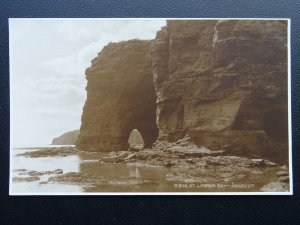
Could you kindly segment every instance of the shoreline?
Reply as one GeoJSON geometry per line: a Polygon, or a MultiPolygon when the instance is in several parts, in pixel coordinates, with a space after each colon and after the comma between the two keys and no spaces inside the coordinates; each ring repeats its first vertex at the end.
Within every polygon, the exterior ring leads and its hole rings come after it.
{"type": "MultiPolygon", "coordinates": [[[[96,166],[104,168],[109,167],[127,170],[132,168],[145,169],[156,169],[166,172],[162,181],[172,185],[171,189],[175,192],[179,191],[197,191],[201,190],[208,191],[226,192],[231,191],[237,192],[244,191],[289,191],[289,186],[288,167],[285,165],[280,165],[265,159],[249,158],[231,155],[226,155],[225,151],[211,151],[205,148],[196,148],[191,145],[189,147],[185,146],[185,151],[183,151],[183,147],[177,146],[171,150],[144,149],[140,150],[134,149],[126,151],[110,152],[101,153],[97,152],[86,152],[78,150],[76,147],[65,147],[49,149],[40,149],[35,151],[31,151],[16,155],[16,157],[38,158],[49,157],[66,157],[77,154],[80,158],[80,165],[81,169],[87,166],[96,166]]],[[[118,173],[113,177],[103,175],[101,172],[92,175],[83,171],[66,173],[58,166],[56,173],[53,171],[22,171],[23,175],[27,173],[28,177],[23,179],[14,176],[13,182],[27,182],[38,181],[40,176],[44,173],[51,174],[47,181],[40,182],[39,185],[52,184],[72,184],[82,186],[92,189],[96,187],[101,190],[101,186],[128,186],[128,188],[137,186],[158,185],[156,179],[143,179],[143,177],[118,177],[118,173]]]]}

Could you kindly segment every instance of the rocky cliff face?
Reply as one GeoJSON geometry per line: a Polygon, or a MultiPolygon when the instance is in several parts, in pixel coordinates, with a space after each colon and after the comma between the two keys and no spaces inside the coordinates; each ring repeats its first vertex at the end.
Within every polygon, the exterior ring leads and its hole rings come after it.
{"type": "Polygon", "coordinates": [[[75,130],[73,131],[67,132],[58,137],[54,138],[52,141],[52,145],[75,145],[78,138],[79,132],[79,130],[75,130]]]}
{"type": "Polygon", "coordinates": [[[166,27],[159,31],[152,45],[152,61],[155,87],[157,96],[157,123],[159,131],[158,143],[162,141],[173,142],[188,134],[197,145],[202,145],[215,150],[224,150],[241,154],[268,155],[287,157],[287,60],[287,24],[283,21],[246,21],[222,20],[224,21],[169,21],[166,27]]]}
{"type": "Polygon", "coordinates": [[[133,41],[110,44],[105,47],[86,72],[88,82],[87,91],[87,99],[84,109],[78,145],[82,149],[107,151],[127,148],[128,136],[132,129],[137,128],[143,136],[146,146],[150,146],[156,141],[155,146],[163,142],[175,142],[188,134],[196,145],[243,155],[284,157],[288,156],[287,103],[287,25],[285,21],[225,20],[198,20],[182,21],[171,20],[158,33],[154,41],[133,41]]]}
{"type": "Polygon", "coordinates": [[[129,148],[128,141],[130,133],[133,129],[138,129],[141,133],[145,142],[145,146],[150,147],[157,138],[158,134],[158,130],[156,126],[156,107],[155,103],[156,99],[154,87],[152,80],[152,72],[150,52],[150,41],[145,41],[133,40],[119,43],[111,43],[104,48],[98,56],[92,62],[91,67],[87,69],[86,73],[87,85],[87,100],[84,107],[79,139],[77,144],[80,149],[91,151],[102,151],[123,150],[129,148]]]}

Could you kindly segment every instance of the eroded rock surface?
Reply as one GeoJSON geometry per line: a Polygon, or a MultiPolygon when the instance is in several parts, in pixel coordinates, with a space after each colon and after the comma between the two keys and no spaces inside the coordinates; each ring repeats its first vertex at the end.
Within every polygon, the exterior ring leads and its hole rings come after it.
{"type": "MultiPolygon", "coordinates": [[[[137,152],[131,151],[95,152],[89,152],[77,151],[76,154],[80,160],[78,165],[79,171],[77,169],[72,172],[65,171],[62,169],[57,169],[49,171],[42,171],[30,170],[23,168],[12,170],[15,174],[13,178],[13,182],[32,182],[39,181],[38,185],[59,184],[78,185],[89,190],[99,191],[110,190],[108,191],[117,190],[154,191],[229,191],[277,191],[289,191],[289,177],[288,166],[283,166],[262,158],[251,158],[228,155],[224,152],[211,151],[204,148],[198,148],[192,144],[190,138],[188,136],[178,141],[177,147],[168,143],[165,148],[161,150],[149,149],[143,149],[137,152]]],[[[48,153],[48,157],[61,157],[60,151],[46,151],[39,157],[45,157],[48,153]]]]}
{"type": "Polygon", "coordinates": [[[168,21],[167,26],[159,31],[152,45],[152,58],[154,81],[157,97],[157,123],[159,130],[158,144],[162,141],[174,142],[188,134],[198,146],[204,146],[212,150],[225,150],[232,153],[244,155],[272,157],[276,160],[287,160],[288,151],[287,126],[288,126],[287,89],[287,26],[286,21],[225,20],[219,21],[168,21]]]}
{"type": "Polygon", "coordinates": [[[61,147],[59,148],[52,148],[40,149],[32,151],[28,151],[23,153],[17,154],[17,156],[22,156],[31,158],[48,157],[55,156],[59,156],[63,157],[76,154],[78,153],[78,150],[76,148],[72,147],[61,147]]]}
{"type": "Polygon", "coordinates": [[[263,186],[260,190],[264,192],[287,192],[289,189],[289,185],[288,183],[277,181],[279,182],[271,182],[266,185],[263,186]]]}
{"type": "Polygon", "coordinates": [[[92,62],[92,66],[86,72],[87,84],[87,100],[84,107],[79,139],[77,145],[81,150],[98,151],[109,151],[126,150],[128,146],[128,138],[131,131],[136,128],[141,132],[145,144],[148,148],[155,142],[155,149],[165,149],[169,143],[178,145],[177,141],[189,135],[196,147],[204,147],[214,151],[224,151],[231,154],[256,158],[268,158],[277,162],[286,162],[288,158],[287,59],[287,21],[265,20],[170,20],[158,33],[154,41],[139,41],[135,40],[107,45],[92,62]]]}
{"type": "Polygon", "coordinates": [[[13,182],[32,182],[40,180],[40,178],[36,176],[31,176],[29,177],[13,177],[13,182]]]}
{"type": "MultiPolygon", "coordinates": [[[[169,182],[168,191],[187,191],[191,190],[206,191],[289,191],[289,186],[288,182],[279,181],[283,177],[288,177],[288,173],[281,168],[278,164],[262,159],[252,159],[243,157],[222,155],[216,156],[213,151],[207,152],[203,155],[178,152],[179,151],[171,152],[167,150],[161,150],[144,149],[138,152],[121,151],[105,153],[98,161],[89,162],[85,162],[81,164],[79,172],[72,172],[50,177],[48,183],[78,184],[85,186],[96,186],[101,187],[107,185],[151,185],[155,185],[159,182],[169,182]],[[157,181],[154,175],[149,176],[148,172],[136,173],[134,177],[130,177],[115,172],[118,168],[124,170],[136,171],[147,168],[158,169],[164,174],[157,181]],[[113,173],[103,173],[107,168],[110,172],[113,167],[113,173]],[[98,167],[99,173],[92,169],[98,167]]],[[[134,175],[129,172],[129,176],[134,175]]]]}
{"type": "Polygon", "coordinates": [[[152,72],[150,52],[150,41],[145,41],[133,40],[119,43],[111,43],[106,46],[92,62],[91,67],[86,70],[87,88],[87,100],[84,107],[79,138],[77,145],[80,149],[88,151],[110,151],[125,150],[129,147],[128,140],[130,133],[133,129],[137,129],[141,132],[145,145],[149,147],[157,139],[158,131],[156,124],[156,107],[155,103],[156,99],[154,87],[152,80],[152,72]]]}

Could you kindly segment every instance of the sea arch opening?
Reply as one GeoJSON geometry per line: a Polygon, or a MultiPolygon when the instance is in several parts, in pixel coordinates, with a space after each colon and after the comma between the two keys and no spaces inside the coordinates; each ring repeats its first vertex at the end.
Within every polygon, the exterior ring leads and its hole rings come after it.
{"type": "Polygon", "coordinates": [[[145,145],[145,143],[143,137],[141,133],[138,129],[134,128],[136,129],[133,129],[130,133],[128,140],[129,147],[132,148],[143,149],[145,145]]]}

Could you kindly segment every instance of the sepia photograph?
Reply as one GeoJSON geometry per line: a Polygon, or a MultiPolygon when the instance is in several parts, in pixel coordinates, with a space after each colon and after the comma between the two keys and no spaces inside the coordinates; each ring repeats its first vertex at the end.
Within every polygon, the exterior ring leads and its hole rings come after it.
{"type": "Polygon", "coordinates": [[[196,19],[148,18],[110,19],[10,18],[9,23],[10,108],[10,195],[289,195],[293,194],[291,143],[290,19],[233,19],[216,18],[196,19]]]}

